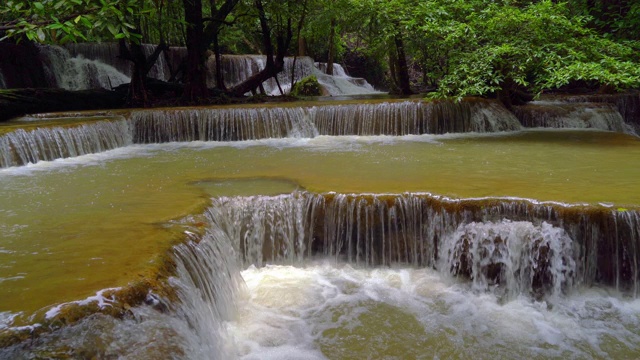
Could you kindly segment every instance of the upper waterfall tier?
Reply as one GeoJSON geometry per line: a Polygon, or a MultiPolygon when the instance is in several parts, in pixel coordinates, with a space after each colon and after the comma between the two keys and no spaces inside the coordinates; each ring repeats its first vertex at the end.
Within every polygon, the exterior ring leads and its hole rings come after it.
{"type": "MultiPolygon", "coordinates": [[[[338,72],[336,76],[330,76],[317,69],[312,58],[304,57],[285,57],[284,62],[284,70],[278,74],[277,79],[270,79],[262,85],[267,95],[281,95],[281,89],[283,93],[289,93],[292,81],[296,81],[310,75],[316,75],[319,81],[329,95],[345,95],[378,93],[366,80],[350,78],[343,70],[338,72]]],[[[69,44],[65,46],[73,57],[110,65],[128,78],[132,75],[131,62],[119,59],[119,47],[117,43],[82,43],[78,44],[69,44]]],[[[221,69],[226,87],[229,88],[246,80],[266,67],[266,57],[262,55],[221,55],[221,69]]],[[[185,47],[170,47],[163,56],[160,56],[150,71],[149,77],[167,81],[176,75],[187,54],[185,47]]],[[[215,74],[216,62],[214,55],[209,55],[206,62],[207,70],[207,85],[212,88],[216,86],[215,74]]],[[[143,44],[143,50],[147,56],[154,51],[156,46],[148,44],[143,44]]],[[[52,48],[44,50],[45,54],[63,51],[52,48]]],[[[337,63],[337,69],[342,69],[337,63]]]]}
{"type": "Polygon", "coordinates": [[[43,160],[51,160],[107,150],[136,143],[156,143],[180,141],[234,141],[289,137],[310,138],[320,135],[340,136],[345,135],[388,135],[392,136],[468,132],[492,132],[517,130],[521,128],[516,118],[496,101],[470,99],[458,103],[447,101],[428,102],[412,101],[353,104],[328,104],[319,106],[198,108],[192,109],[156,109],[132,111],[126,120],[113,124],[108,120],[88,123],[84,125],[41,127],[36,130],[19,130],[0,136],[0,167],[18,166],[43,160]],[[115,128],[106,132],[106,128],[115,128]]]}

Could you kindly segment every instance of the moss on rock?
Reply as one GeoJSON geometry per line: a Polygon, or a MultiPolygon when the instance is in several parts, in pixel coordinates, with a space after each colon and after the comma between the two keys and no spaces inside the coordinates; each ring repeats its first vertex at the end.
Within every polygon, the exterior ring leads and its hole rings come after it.
{"type": "Polygon", "coordinates": [[[294,85],[291,95],[298,96],[318,96],[322,95],[322,90],[320,85],[315,75],[311,75],[302,79],[294,85]]]}

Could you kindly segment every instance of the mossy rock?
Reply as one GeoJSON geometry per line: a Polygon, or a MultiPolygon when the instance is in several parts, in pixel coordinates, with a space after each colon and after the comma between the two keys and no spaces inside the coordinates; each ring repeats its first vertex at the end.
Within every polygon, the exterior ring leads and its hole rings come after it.
{"type": "Polygon", "coordinates": [[[295,96],[318,96],[322,95],[322,90],[320,85],[316,77],[312,75],[302,79],[294,85],[293,89],[291,94],[295,96]]]}

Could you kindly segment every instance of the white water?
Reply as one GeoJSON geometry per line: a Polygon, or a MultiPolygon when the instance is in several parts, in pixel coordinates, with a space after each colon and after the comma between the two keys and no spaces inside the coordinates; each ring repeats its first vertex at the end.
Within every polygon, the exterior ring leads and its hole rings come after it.
{"type": "Polygon", "coordinates": [[[519,359],[542,358],[636,358],[640,353],[640,300],[625,301],[599,289],[579,291],[551,303],[534,301],[521,296],[505,303],[490,293],[476,293],[468,284],[460,283],[430,269],[398,268],[364,269],[332,263],[315,263],[303,267],[281,266],[251,267],[241,273],[248,287],[249,299],[240,303],[238,320],[228,324],[239,359],[364,359],[368,358],[425,359],[466,358],[487,359],[504,358],[519,359]]]}
{"type": "Polygon", "coordinates": [[[430,103],[407,101],[388,103],[366,104],[330,105],[308,107],[216,108],[134,110],[127,120],[117,115],[78,126],[71,126],[73,118],[52,118],[52,120],[69,121],[69,126],[40,127],[33,130],[19,129],[0,136],[0,168],[95,153],[137,143],[183,142],[194,141],[242,141],[266,138],[312,138],[321,135],[349,136],[354,135],[400,135],[455,132],[490,132],[519,130],[520,126],[516,118],[504,108],[490,101],[474,103],[452,103],[446,102],[430,103]],[[451,121],[457,117],[459,121],[451,121]]]}
{"type": "Polygon", "coordinates": [[[56,46],[46,46],[41,48],[40,52],[44,59],[45,67],[45,72],[48,78],[53,81],[52,85],[61,88],[68,90],[81,90],[98,88],[111,89],[116,87],[122,84],[130,82],[130,77],[120,72],[112,66],[97,60],[91,60],[87,59],[82,56],[72,57],[67,49],[56,46]]]}
{"type": "Polygon", "coordinates": [[[615,104],[603,103],[591,103],[585,102],[579,103],[575,103],[559,101],[533,101],[522,107],[515,110],[525,127],[577,128],[576,129],[590,128],[611,131],[621,132],[637,135],[633,127],[625,122],[624,118],[618,110],[615,104]]]}
{"type": "Polygon", "coordinates": [[[359,78],[354,78],[348,75],[341,64],[334,63],[334,68],[333,75],[326,75],[326,63],[314,63],[315,67],[313,73],[317,78],[322,87],[326,90],[328,94],[332,96],[347,95],[356,95],[379,94],[384,93],[374,89],[372,85],[368,83],[365,79],[359,78]]]}
{"type": "Polygon", "coordinates": [[[20,129],[9,133],[0,137],[0,168],[24,165],[37,162],[97,153],[132,144],[130,124],[124,120],[99,121],[74,127],[46,127],[28,131],[20,129]]]}
{"type": "Polygon", "coordinates": [[[473,222],[465,225],[461,224],[455,232],[442,241],[443,246],[440,250],[440,271],[449,271],[455,274],[464,274],[472,278],[472,288],[477,291],[490,291],[499,296],[514,298],[524,294],[532,294],[539,290],[534,289],[534,284],[538,281],[543,281],[549,297],[558,297],[571,288],[576,270],[573,246],[578,251],[579,247],[563,230],[545,222],[538,226],[526,221],[517,222],[503,220],[499,222],[473,222]]]}

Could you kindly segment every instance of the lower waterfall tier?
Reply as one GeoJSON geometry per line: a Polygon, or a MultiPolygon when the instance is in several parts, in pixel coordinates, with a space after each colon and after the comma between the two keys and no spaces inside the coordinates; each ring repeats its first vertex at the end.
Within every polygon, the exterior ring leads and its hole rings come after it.
{"type": "Polygon", "coordinates": [[[592,285],[597,283],[614,287],[635,297],[640,289],[640,211],[615,211],[605,208],[570,207],[517,200],[472,200],[458,201],[420,194],[386,195],[311,194],[299,193],[269,197],[239,197],[214,199],[209,215],[210,221],[228,237],[245,266],[272,263],[299,264],[313,257],[329,258],[359,266],[372,266],[400,264],[431,268],[450,275],[471,279],[478,289],[495,291],[512,298],[523,294],[536,296],[559,295],[577,285],[592,285]]]}

